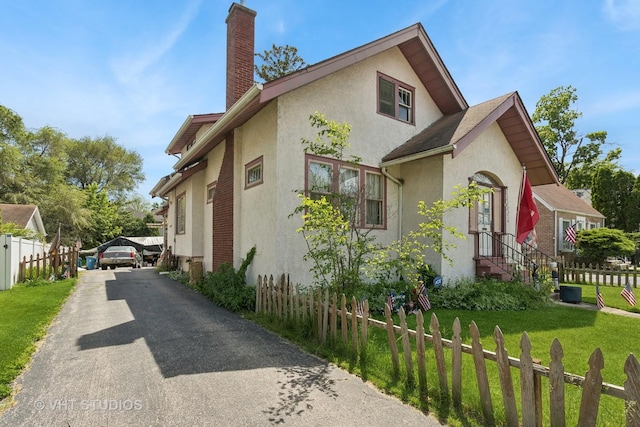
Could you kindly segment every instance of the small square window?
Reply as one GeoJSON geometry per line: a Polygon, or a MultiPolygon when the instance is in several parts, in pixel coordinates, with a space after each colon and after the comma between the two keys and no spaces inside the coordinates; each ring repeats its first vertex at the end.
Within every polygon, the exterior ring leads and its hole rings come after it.
{"type": "Polygon", "coordinates": [[[245,165],[245,189],[258,185],[263,183],[263,158],[262,156],[245,165]]]}

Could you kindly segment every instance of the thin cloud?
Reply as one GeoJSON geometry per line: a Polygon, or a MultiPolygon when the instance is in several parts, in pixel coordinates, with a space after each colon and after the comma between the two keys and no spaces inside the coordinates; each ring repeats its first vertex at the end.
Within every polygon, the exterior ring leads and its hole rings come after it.
{"type": "Polygon", "coordinates": [[[141,52],[131,52],[126,57],[117,59],[112,63],[112,67],[118,81],[124,84],[128,84],[137,83],[149,68],[160,60],[172,48],[182,35],[196,16],[202,0],[195,0],[188,4],[187,8],[171,30],[161,38],[154,40],[153,45],[149,46],[141,52]]]}
{"type": "Polygon", "coordinates": [[[614,25],[619,31],[635,31],[640,30],[640,0],[605,0],[604,3],[603,9],[606,16],[614,25]]]}
{"type": "Polygon", "coordinates": [[[588,107],[592,114],[610,114],[623,112],[640,109],[640,90],[614,94],[605,98],[602,98],[588,107]]]}

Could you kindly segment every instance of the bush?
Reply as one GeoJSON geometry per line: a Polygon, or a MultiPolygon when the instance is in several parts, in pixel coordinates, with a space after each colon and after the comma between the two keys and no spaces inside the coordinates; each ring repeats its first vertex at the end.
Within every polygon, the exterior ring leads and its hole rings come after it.
{"type": "Polygon", "coordinates": [[[431,290],[429,297],[433,307],[445,309],[458,309],[476,311],[524,310],[528,309],[539,308],[549,303],[548,296],[548,290],[544,287],[538,291],[533,286],[517,282],[501,282],[491,279],[484,279],[476,281],[469,279],[461,279],[453,285],[439,287],[431,290]]]}
{"type": "Polygon", "coordinates": [[[193,284],[194,288],[218,305],[231,311],[238,312],[255,310],[256,288],[246,284],[246,270],[252,261],[256,250],[254,246],[248,253],[244,261],[237,272],[229,263],[222,264],[216,272],[208,272],[200,283],[193,284]]]}
{"type": "Polygon", "coordinates": [[[608,256],[633,256],[635,253],[635,244],[623,231],[615,229],[603,228],[597,229],[583,230],[579,233],[577,245],[578,248],[579,262],[602,264],[608,256]]]}

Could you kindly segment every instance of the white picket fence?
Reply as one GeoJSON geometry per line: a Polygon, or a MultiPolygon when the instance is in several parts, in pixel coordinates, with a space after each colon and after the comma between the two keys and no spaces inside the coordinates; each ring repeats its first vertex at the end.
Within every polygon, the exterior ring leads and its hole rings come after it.
{"type": "Polygon", "coordinates": [[[10,234],[0,235],[0,290],[9,290],[18,280],[20,262],[22,261],[24,257],[29,258],[32,254],[35,258],[37,255],[44,256],[48,250],[48,245],[44,245],[38,241],[29,240],[19,237],[15,237],[10,234]]]}

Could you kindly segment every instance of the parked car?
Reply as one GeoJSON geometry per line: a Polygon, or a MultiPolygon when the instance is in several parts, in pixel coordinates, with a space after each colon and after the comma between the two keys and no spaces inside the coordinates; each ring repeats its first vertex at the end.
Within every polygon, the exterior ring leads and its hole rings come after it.
{"type": "Polygon", "coordinates": [[[142,264],[142,257],[135,247],[131,246],[109,246],[105,251],[100,254],[99,261],[102,270],[106,270],[109,266],[112,270],[119,266],[127,266],[135,268],[140,268],[142,264]]]}

